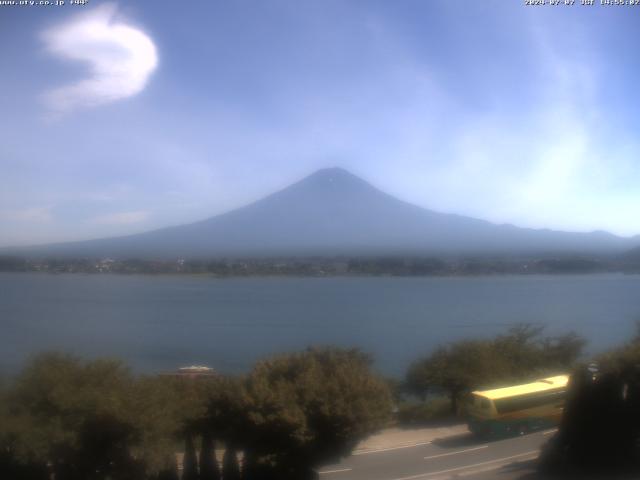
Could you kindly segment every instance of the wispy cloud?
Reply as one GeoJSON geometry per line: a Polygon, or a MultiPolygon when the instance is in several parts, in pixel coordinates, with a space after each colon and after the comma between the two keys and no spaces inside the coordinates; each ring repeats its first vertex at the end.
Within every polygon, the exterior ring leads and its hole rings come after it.
{"type": "Polygon", "coordinates": [[[131,225],[140,223],[149,218],[149,212],[139,210],[135,211],[120,212],[103,215],[93,218],[89,223],[100,225],[109,225],[113,226],[122,225],[131,225]]]}
{"type": "Polygon", "coordinates": [[[20,209],[0,211],[0,218],[10,221],[32,223],[40,223],[51,222],[53,219],[52,210],[52,206],[38,206],[34,207],[29,207],[20,209]]]}
{"type": "Polygon", "coordinates": [[[89,77],[68,85],[56,88],[46,93],[45,99],[48,106],[54,114],[62,114],[76,109],[97,106],[136,95],[144,89],[152,72],[156,69],[158,62],[157,50],[151,38],[138,28],[127,23],[118,14],[116,4],[104,4],[89,12],[77,15],[70,20],[43,33],[42,37],[49,52],[61,59],[88,63],[89,67],[89,77]]]}

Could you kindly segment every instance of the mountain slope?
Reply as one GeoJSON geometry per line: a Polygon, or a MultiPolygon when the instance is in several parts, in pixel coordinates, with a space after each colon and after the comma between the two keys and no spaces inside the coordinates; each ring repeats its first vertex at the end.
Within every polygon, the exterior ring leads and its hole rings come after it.
{"type": "Polygon", "coordinates": [[[333,168],[321,170],[282,190],[247,206],[203,221],[130,236],[53,245],[28,250],[30,254],[74,256],[156,258],[273,255],[394,254],[477,254],[594,253],[616,252],[640,244],[637,239],[625,239],[604,232],[572,233],[518,228],[510,225],[496,225],[489,222],[456,215],[438,213],[403,202],[379,190],[345,170],[333,168]]]}

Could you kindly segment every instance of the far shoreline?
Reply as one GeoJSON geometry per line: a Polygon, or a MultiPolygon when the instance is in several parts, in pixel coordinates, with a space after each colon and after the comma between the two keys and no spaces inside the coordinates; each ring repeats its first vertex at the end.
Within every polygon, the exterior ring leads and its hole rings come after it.
{"type": "Polygon", "coordinates": [[[0,274],[13,275],[68,276],[105,277],[136,277],[159,278],[184,278],[222,280],[257,279],[269,280],[274,279],[364,279],[368,278],[375,279],[427,279],[500,278],[555,277],[585,277],[600,276],[631,277],[640,275],[638,271],[629,272],[621,271],[575,272],[538,272],[516,273],[438,274],[410,275],[388,274],[334,274],[320,275],[298,274],[260,274],[238,275],[219,275],[208,273],[181,273],[163,272],[155,273],[133,272],[61,272],[39,271],[4,271],[0,270],[0,274]]]}
{"type": "Polygon", "coordinates": [[[295,278],[318,277],[468,277],[513,275],[524,276],[540,274],[545,275],[577,275],[608,273],[640,274],[640,261],[632,257],[548,254],[537,256],[476,256],[470,255],[457,257],[405,255],[371,256],[338,256],[242,257],[189,259],[185,258],[169,259],[66,257],[32,258],[0,256],[0,272],[12,273],[23,272],[102,274],[182,275],[221,278],[266,277],[291,277],[295,278]]]}

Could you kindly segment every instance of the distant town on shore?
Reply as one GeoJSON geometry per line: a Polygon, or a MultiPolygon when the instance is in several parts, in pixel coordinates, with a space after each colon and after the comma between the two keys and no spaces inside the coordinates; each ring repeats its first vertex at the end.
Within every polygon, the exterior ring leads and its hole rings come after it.
{"type": "Polygon", "coordinates": [[[455,258],[399,257],[302,257],[280,258],[238,258],[203,260],[178,259],[174,260],[114,259],[110,258],[94,259],[89,258],[67,259],[31,259],[16,257],[0,257],[0,272],[24,272],[106,274],[178,274],[191,275],[198,274],[223,277],[264,276],[453,276],[492,275],[623,273],[640,274],[640,258],[628,257],[600,257],[566,256],[535,258],[455,258]]]}

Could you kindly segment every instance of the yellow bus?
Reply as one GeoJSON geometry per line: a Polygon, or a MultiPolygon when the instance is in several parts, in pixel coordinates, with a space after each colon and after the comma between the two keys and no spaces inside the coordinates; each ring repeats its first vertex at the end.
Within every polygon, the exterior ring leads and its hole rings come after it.
{"type": "Polygon", "coordinates": [[[517,434],[524,434],[532,431],[554,427],[559,423],[562,415],[569,375],[558,375],[526,384],[488,390],[472,392],[465,405],[465,409],[469,427],[472,432],[482,437],[502,437],[517,434]]]}

